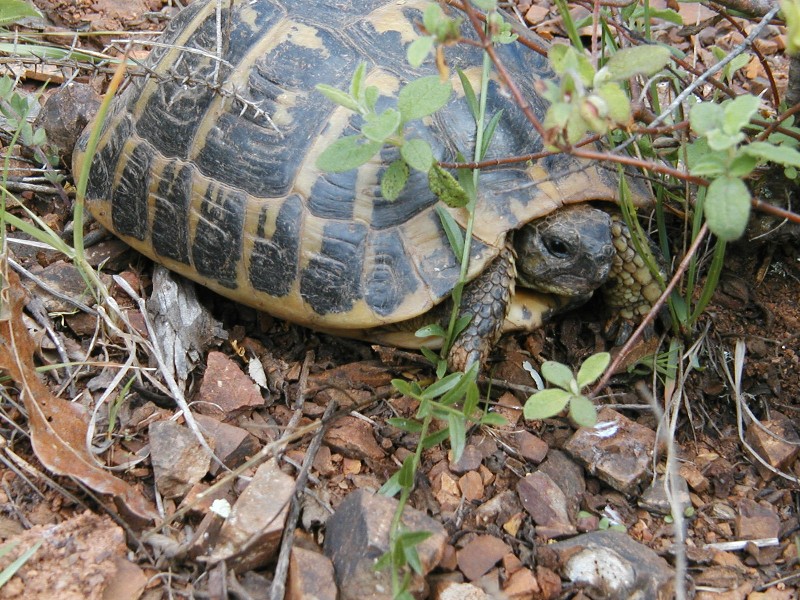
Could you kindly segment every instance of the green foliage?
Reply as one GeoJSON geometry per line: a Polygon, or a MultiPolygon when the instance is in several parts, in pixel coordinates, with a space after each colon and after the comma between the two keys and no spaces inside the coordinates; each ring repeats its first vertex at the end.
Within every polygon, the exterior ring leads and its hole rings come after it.
{"type": "Polygon", "coordinates": [[[800,50],[800,0],[781,0],[781,12],[786,23],[786,51],[792,55],[797,54],[800,50]]]}
{"type": "Polygon", "coordinates": [[[23,0],[0,0],[0,27],[14,24],[25,18],[41,18],[41,14],[27,2],[23,0]]]}
{"type": "Polygon", "coordinates": [[[704,102],[694,105],[690,112],[690,125],[699,138],[687,148],[688,165],[693,174],[711,179],[705,201],[705,214],[710,230],[722,241],[735,240],[743,234],[749,218],[751,201],[751,194],[742,179],[748,177],[757,166],[769,161],[797,170],[800,165],[800,154],[794,147],[798,142],[786,136],[765,142],[745,143],[745,130],[758,111],[760,99],[751,95],[743,95],[720,103],[704,102]]]}
{"type": "Polygon", "coordinates": [[[547,361],[542,364],[541,373],[543,378],[557,387],[540,391],[530,396],[523,409],[524,417],[529,420],[539,420],[553,417],[569,407],[569,416],[578,426],[593,427],[596,422],[596,409],[593,403],[581,393],[581,389],[594,383],[602,374],[610,362],[610,354],[604,352],[593,355],[586,359],[575,376],[570,368],[559,362],[547,361]]]}
{"type": "Polygon", "coordinates": [[[631,119],[631,106],[629,97],[622,87],[622,82],[636,75],[651,75],[662,69],[668,62],[671,54],[668,47],[653,45],[644,45],[624,49],[613,54],[602,68],[596,71],[586,55],[572,46],[556,44],[549,49],[548,58],[556,74],[560,76],[560,83],[547,82],[544,97],[552,103],[545,116],[544,123],[551,147],[576,144],[589,132],[604,134],[616,127],[626,127],[631,119]]]}
{"type": "MultiPolygon", "coordinates": [[[[435,164],[432,148],[426,140],[419,138],[405,139],[404,130],[408,122],[429,116],[446,105],[452,94],[452,85],[435,75],[412,80],[401,89],[396,100],[396,107],[377,112],[376,108],[379,92],[377,87],[366,85],[366,65],[362,62],[357,68],[350,83],[349,92],[324,84],[317,85],[317,89],[330,100],[343,107],[359,114],[364,118],[360,133],[336,140],[321,153],[316,163],[319,168],[328,172],[344,172],[357,168],[373,159],[386,144],[399,148],[401,158],[390,165],[381,181],[381,194],[389,201],[397,199],[407,183],[410,169],[429,173],[435,164]]],[[[459,194],[452,189],[452,183],[457,184],[451,175],[451,180],[442,184],[438,187],[448,200],[459,194]]],[[[435,173],[434,178],[442,178],[435,173]]]]}

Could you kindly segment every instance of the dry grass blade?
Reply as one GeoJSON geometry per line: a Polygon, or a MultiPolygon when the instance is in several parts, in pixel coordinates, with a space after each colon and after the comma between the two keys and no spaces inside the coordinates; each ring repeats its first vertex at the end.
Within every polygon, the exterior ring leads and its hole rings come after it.
{"type": "Polygon", "coordinates": [[[34,344],[22,320],[24,293],[17,275],[9,271],[3,291],[4,317],[0,322],[0,365],[16,383],[28,415],[33,448],[40,461],[53,473],[74,477],[98,492],[113,496],[118,507],[126,517],[142,522],[152,520],[155,515],[152,507],[135,488],[96,465],[85,447],[87,418],[81,406],[53,396],[47,387],[37,376],[33,362],[34,344]]]}

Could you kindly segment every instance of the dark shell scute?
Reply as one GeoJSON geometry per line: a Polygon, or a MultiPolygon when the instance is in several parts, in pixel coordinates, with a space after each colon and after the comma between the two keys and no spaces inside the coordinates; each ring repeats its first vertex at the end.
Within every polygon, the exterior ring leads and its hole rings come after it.
{"type": "Polygon", "coordinates": [[[225,287],[235,290],[238,264],[242,257],[242,252],[246,198],[242,192],[227,190],[213,183],[209,187],[200,206],[200,218],[197,224],[192,252],[193,264],[200,275],[215,280],[225,287]]]}
{"type": "Polygon", "coordinates": [[[246,190],[255,196],[273,198],[282,197],[291,192],[297,173],[310,147],[326,124],[333,106],[313,89],[315,83],[337,84],[343,73],[350,73],[355,69],[359,56],[332,32],[319,29],[317,34],[328,54],[323,56],[321,49],[305,48],[287,41],[280,44],[254,64],[249,74],[247,95],[267,114],[275,114],[287,109],[292,122],[279,125],[279,131],[261,118],[256,119],[250,110],[243,112],[235,102],[220,116],[204,141],[203,147],[196,159],[200,171],[209,178],[246,190]],[[280,96],[288,93],[294,95],[295,104],[288,109],[281,106],[280,96]]]}
{"type": "Polygon", "coordinates": [[[365,280],[364,296],[368,306],[381,316],[386,316],[391,314],[400,306],[407,295],[417,290],[418,282],[415,271],[398,232],[394,231],[377,236],[371,248],[374,264],[365,280]]]}
{"type": "Polygon", "coordinates": [[[180,166],[172,160],[161,174],[155,198],[155,212],[153,224],[152,242],[154,251],[159,255],[178,261],[185,264],[189,264],[189,221],[192,179],[194,170],[192,166],[188,165],[180,166]]]}
{"type": "MultiPolygon", "coordinates": [[[[114,176],[121,154],[123,146],[130,136],[133,126],[130,116],[126,115],[119,123],[107,143],[98,150],[93,159],[87,182],[87,198],[106,199],[110,197],[114,176]]],[[[88,140],[89,136],[85,132],[80,141],[88,140]]]]}
{"type": "Polygon", "coordinates": [[[358,170],[352,170],[341,173],[323,174],[314,184],[307,202],[309,211],[317,217],[343,220],[352,218],[355,198],[355,190],[358,174],[358,170]]]}
{"type": "Polygon", "coordinates": [[[351,310],[356,300],[362,297],[360,281],[363,265],[366,238],[368,230],[366,226],[355,222],[342,223],[338,222],[330,222],[324,228],[321,249],[309,262],[301,277],[300,290],[302,298],[319,314],[339,313],[351,310]]]}
{"type": "Polygon", "coordinates": [[[269,208],[265,206],[261,209],[256,239],[254,243],[249,269],[249,278],[252,285],[256,290],[263,291],[273,296],[282,297],[289,293],[297,273],[303,209],[301,198],[296,195],[286,199],[277,214],[275,231],[271,238],[265,236],[264,225],[269,208]]]}
{"type": "Polygon", "coordinates": [[[151,166],[153,155],[153,149],[146,145],[137,145],[126,162],[115,191],[112,207],[112,220],[115,230],[124,235],[143,241],[148,233],[148,184],[151,174],[151,166]]]}

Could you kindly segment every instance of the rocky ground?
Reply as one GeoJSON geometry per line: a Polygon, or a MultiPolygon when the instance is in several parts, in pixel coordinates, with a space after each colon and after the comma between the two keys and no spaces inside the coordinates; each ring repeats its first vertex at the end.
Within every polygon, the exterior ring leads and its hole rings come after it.
{"type": "MultiPolygon", "coordinates": [[[[0,590],[0,598],[37,598],[275,598],[284,585],[291,598],[390,598],[390,581],[372,565],[385,550],[395,502],[375,493],[416,447],[417,437],[387,423],[391,417],[414,417],[418,403],[393,391],[393,377],[430,383],[435,375],[419,355],[323,335],[260,314],[169,276],[115,240],[108,239],[88,248],[87,259],[102,269],[126,326],[115,331],[103,325],[77,269],[58,252],[12,242],[10,248],[23,276],[9,271],[1,330],[0,366],[9,376],[2,393],[3,464],[0,468],[0,540],[16,544],[0,561],[1,569],[32,547],[36,552],[0,590]],[[191,404],[193,419],[177,418],[176,394],[191,404]],[[200,429],[219,460],[213,460],[192,431],[200,429]],[[34,368],[67,362],[72,366],[34,375],[34,368]],[[158,340],[164,368],[157,369],[152,342],[158,340]]],[[[464,454],[456,461],[445,443],[425,451],[404,525],[432,534],[418,548],[421,571],[410,583],[416,595],[438,598],[672,598],[677,584],[690,598],[792,600],[800,587],[798,502],[800,397],[800,252],[797,237],[771,235],[731,246],[716,293],[696,328],[686,333],[681,373],[668,378],[631,359],[597,400],[600,424],[597,429],[574,428],[565,417],[526,422],[520,409],[537,384],[529,373],[548,359],[574,365],[606,346],[598,306],[592,303],[531,334],[502,339],[482,385],[490,410],[506,417],[506,426],[470,429],[464,454]]],[[[159,1],[34,2],[50,20],[48,35],[71,30],[159,30],[172,10],[159,1]]],[[[704,25],[667,28],[671,41],[705,64],[712,62],[711,43],[730,49],[743,38],[737,29],[693,4],[681,4],[684,22],[704,25]]],[[[26,204],[60,233],[69,227],[71,199],[17,187],[26,204]]],[[[784,28],[774,26],[757,43],[783,90],[786,69],[784,28]]],[[[546,37],[562,35],[555,7],[518,2],[515,8],[546,37]]],[[[733,83],[736,90],[770,88],[762,63],[754,60],[733,83]]],[[[665,352],[669,338],[640,342],[634,356],[665,352]]],[[[38,90],[42,65],[25,67],[24,88],[38,90]]],[[[82,43],[99,49],[115,36],[103,35],[82,43]]],[[[100,87],[108,78],[98,73],[85,79],[100,87]]],[[[7,203],[9,213],[26,217],[17,204],[7,203]]]]}

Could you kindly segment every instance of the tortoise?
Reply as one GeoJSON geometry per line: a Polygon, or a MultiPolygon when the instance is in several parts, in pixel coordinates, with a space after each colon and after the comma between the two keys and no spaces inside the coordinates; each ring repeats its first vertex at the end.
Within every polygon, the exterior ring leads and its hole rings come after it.
{"type": "MultiPolygon", "coordinates": [[[[325,99],[314,87],[321,83],[345,88],[358,64],[366,62],[366,81],[381,91],[378,108],[391,105],[395,92],[407,81],[437,72],[434,64],[413,68],[405,61],[405,50],[416,37],[426,3],[421,0],[235,0],[223,3],[221,15],[221,57],[217,61],[217,1],[197,0],[175,17],[145,62],[149,77],[134,79],[116,99],[104,120],[85,195],[88,209],[100,223],[143,254],[229,298],[287,320],[320,330],[404,345],[421,343],[409,333],[416,324],[441,318],[459,276],[459,262],[446,238],[425,173],[412,172],[401,197],[391,202],[381,196],[380,177],[399,152],[388,147],[362,167],[342,173],[324,173],[316,165],[317,156],[334,140],[358,130],[362,117],[325,99]]],[[[562,305],[585,299],[612,276],[612,304],[630,316],[645,310],[657,289],[640,261],[634,265],[622,221],[593,206],[593,201],[617,201],[619,182],[616,171],[563,154],[486,170],[481,173],[463,311],[474,317],[449,354],[451,367],[461,369],[483,359],[502,331],[535,328],[562,305]]],[[[470,156],[475,126],[455,69],[462,69],[478,90],[481,56],[477,47],[460,43],[445,50],[455,93],[443,110],[407,126],[407,135],[428,140],[438,161],[453,160],[459,150],[470,156]]],[[[527,154],[544,147],[502,84],[493,75],[487,95],[488,115],[503,110],[486,159],[527,154]]],[[[547,105],[536,91],[537,80],[554,77],[543,57],[516,44],[497,46],[498,55],[537,115],[543,116],[547,105]]],[[[90,126],[77,143],[73,164],[76,173],[85,159],[90,126]]],[[[645,204],[651,196],[643,184],[631,182],[635,203],[645,204]]],[[[457,223],[464,227],[466,210],[448,208],[457,223]]],[[[468,24],[461,26],[465,37],[475,37],[468,24]]]]}

